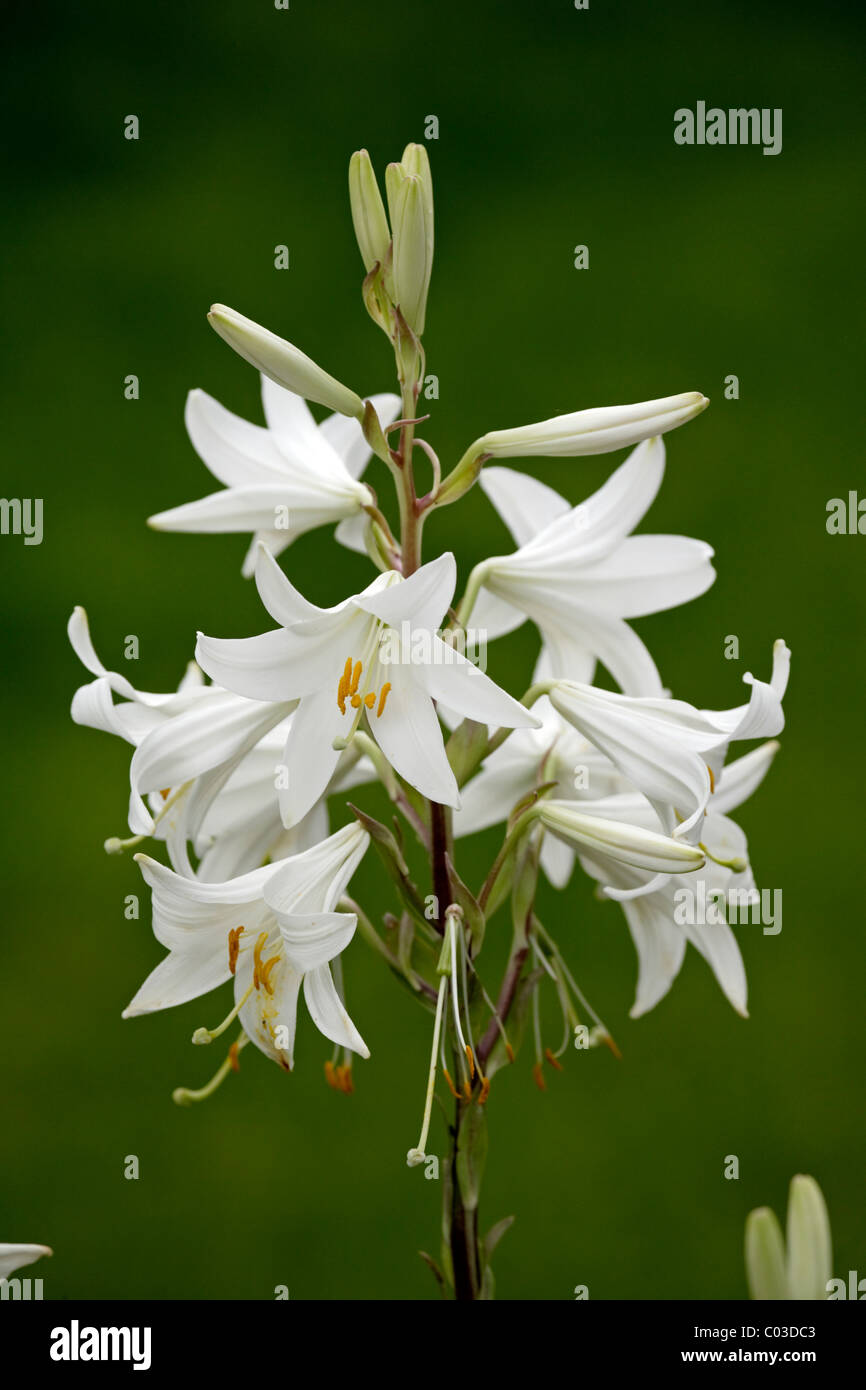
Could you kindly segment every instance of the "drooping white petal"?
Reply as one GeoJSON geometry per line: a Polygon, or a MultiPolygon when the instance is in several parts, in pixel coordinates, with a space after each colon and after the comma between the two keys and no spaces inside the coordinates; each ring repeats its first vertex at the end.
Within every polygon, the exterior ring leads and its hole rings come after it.
{"type": "Polygon", "coordinates": [[[240,1005],[239,1020],[250,1039],[262,1052],[286,1070],[293,1069],[298,1006],[302,976],[281,952],[279,938],[274,934],[265,945],[261,954],[264,961],[279,956],[267,975],[269,988],[261,986],[244,999],[253,980],[251,950],[238,965],[235,981],[235,1001],[240,1005]]]}
{"type": "Polygon", "coordinates": [[[366,1058],[370,1055],[369,1049],[358,1032],[338,994],[328,966],[324,965],[304,975],[304,996],[311,1018],[321,1033],[339,1046],[343,1046],[366,1058]]]}
{"type": "Polygon", "coordinates": [[[6,1279],[17,1269],[31,1264],[42,1257],[51,1256],[53,1252],[51,1248],[44,1245],[0,1243],[0,1279],[6,1279]]]}
{"type": "Polygon", "coordinates": [[[554,677],[588,685],[593,677],[597,658],[625,693],[636,696],[661,695],[663,690],[661,678],[654,661],[643,641],[623,620],[594,612],[589,608],[573,604],[567,614],[551,601],[536,619],[544,640],[543,661],[539,661],[534,676],[535,681],[554,677]]]}
{"type": "Polygon", "coordinates": [[[357,925],[357,915],[349,913],[323,913],[309,914],[276,914],[283,943],[284,952],[294,967],[302,972],[310,971],[328,963],[341,953],[350,943],[357,925]]]}
{"type": "Polygon", "coordinates": [[[491,465],[483,469],[478,481],[511,533],[517,546],[522,546],[560,517],[572,510],[569,502],[547,485],[531,476],[515,470],[491,465]]]}
{"type": "Polygon", "coordinates": [[[431,661],[413,666],[418,681],[433,699],[440,700],[462,715],[481,723],[512,728],[540,728],[540,720],[529,710],[501,689],[483,672],[457,650],[434,636],[431,643],[431,661]]]}
{"type": "Polygon", "coordinates": [[[334,747],[334,740],[344,735],[350,722],[349,713],[343,714],[336,702],[336,681],[333,689],[325,688],[304,696],[297,707],[290,726],[282,759],[283,771],[278,784],[279,807],[283,823],[287,828],[297,825],[324,793],[336,769],[340,754],[334,747]]]}
{"type": "Polygon", "coordinates": [[[762,782],[780,746],[778,742],[771,740],[738,759],[726,764],[717,782],[710,804],[713,811],[724,813],[735,809],[746,801],[762,782]]]}
{"type": "MultiPolygon", "coordinates": [[[[285,463],[270,431],[240,418],[202,390],[193,390],[188,393],[185,410],[185,424],[193,447],[214,476],[229,489],[285,481],[287,474],[285,463]]],[[[155,526],[156,518],[149,523],[155,526]]]]}
{"type": "Polygon", "coordinates": [[[285,916],[309,913],[331,912],[348,885],[369,844],[369,836],[357,822],[352,822],[314,846],[273,866],[264,887],[264,899],[272,913],[285,916]]]}
{"type": "Polygon", "coordinates": [[[669,991],[681,968],[686,948],[686,937],[671,921],[669,903],[657,895],[623,902],[623,908],[638,958],[638,976],[635,999],[629,1013],[632,1018],[639,1018],[652,1009],[669,991]]]}
{"type": "Polygon", "coordinates": [[[460,805],[456,781],[445,752],[442,732],[429,693],[407,675],[393,682],[383,717],[373,719],[370,728],[376,740],[392,767],[421,794],[437,802],[454,807],[460,805]]]}
{"type": "Polygon", "coordinates": [[[359,607],[381,619],[399,632],[402,622],[409,622],[413,627],[436,632],[451,602],[456,582],[456,563],[452,552],[445,552],[433,560],[422,566],[407,579],[374,592],[369,591],[356,597],[355,602],[359,607]]]}
{"type": "Polygon", "coordinates": [[[553,706],[620,769],[623,775],[657,807],[667,829],[673,829],[675,810],[683,820],[678,831],[685,834],[704,812],[711,792],[710,772],[700,752],[711,741],[706,728],[689,729],[688,719],[694,710],[686,706],[682,724],[675,722],[682,701],[642,700],[572,683],[560,683],[549,693],[553,706]]]}
{"type": "Polygon", "coordinates": [[[191,709],[163,722],[143,739],[133,756],[130,766],[131,797],[130,806],[130,825],[135,833],[150,833],[153,823],[142,798],[146,793],[180,786],[206,772],[238,759],[251,749],[267,731],[285,719],[293,706],[290,702],[266,704],[222,691],[210,691],[208,699],[200,701],[191,709]]]}

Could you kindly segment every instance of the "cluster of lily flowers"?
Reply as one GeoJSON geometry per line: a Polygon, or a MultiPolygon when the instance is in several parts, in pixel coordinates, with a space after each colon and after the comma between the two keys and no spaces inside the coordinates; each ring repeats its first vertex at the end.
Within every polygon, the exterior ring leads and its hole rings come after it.
{"type": "Polygon", "coordinates": [[[556,1066],[585,1013],[593,1021],[590,1043],[613,1041],[579,989],[563,952],[532,906],[538,873],[566,891],[576,862],[623,911],[639,958],[634,1017],[654,1007],[672,986],[689,941],[708,963],[733,1008],[745,1016],[748,992],[742,958],[731,927],[674,922],[675,887],[704,880],[709,891],[755,889],[745,836],[730,816],[762,782],[776,752],[791,653],[777,640],[768,680],[745,675],[749,696],[729,709],[707,710],[672,697],[630,619],[672,609],[703,594],[715,578],[709,546],[684,536],[634,534],[662,485],[665,434],[700,414],[709,402],[699,393],[579,412],[480,436],[445,478],[431,446],[415,438],[433,465],[433,487],[423,499],[405,491],[406,458],[388,444],[389,433],[414,431],[432,247],[432,196],[425,150],[412,145],[388,172],[386,213],[365,151],[352,158],[350,190],[368,311],[395,342],[402,394],[357,395],[289,343],[223,305],[210,309],[211,326],[260,374],[265,425],[241,419],[200,390],[189,395],[185,423],[194,449],[221,486],[209,495],[150,518],[158,531],[245,533],[250,539],[242,573],[253,578],[270,622],[260,636],[198,636],[194,657],[174,692],[144,692],[99,660],[81,607],[69,619],[69,640],[91,679],[74,693],[72,717],[131,744],[129,837],[105,842],[110,853],[162,841],[169,865],[141,851],[135,856],[152,897],[154,935],[167,952],[123,1011],[128,1018],[187,1003],[231,982],[235,1003],[221,1024],[196,1029],[193,1042],[208,1045],[237,1022],[240,1031],[210,1083],[174,1092],[180,1104],[210,1095],[250,1041],[285,1072],[294,1068],[300,994],[313,1025],[334,1047],[325,1071],[332,1086],[350,1091],[352,1056],[370,1054],[347,1008],[342,958],[357,932],[434,1014],[434,1032],[422,1130],[408,1162],[423,1161],[437,1073],[468,1103],[485,1103],[493,1074],[518,1050],[477,971],[484,927],[510,892],[529,960],[537,1081],[545,1058],[556,1066]],[[411,513],[416,542],[425,511],[455,502],[477,482],[513,537],[514,549],[475,566],[456,604],[457,564],[449,551],[423,564],[392,529],[364,472],[373,455],[397,475],[402,520],[411,513]],[[299,535],[333,526],[335,543],[369,556],[373,576],[368,586],[324,609],[307,600],[277,561],[299,535]],[[347,791],[381,782],[410,831],[431,851],[435,808],[448,808],[447,899],[429,916],[392,830],[344,804],[347,791]],[[470,623],[492,641],[529,621],[539,633],[539,656],[531,688],[518,700],[464,656],[452,639],[470,623]],[[632,449],[597,493],[575,505],[531,474],[501,461],[601,454],[632,449]],[[400,894],[401,917],[386,913],[383,931],[349,894],[352,876],[373,844],[400,894]],[[454,842],[498,823],[505,827],[502,851],[478,894],[462,883],[454,863],[454,842]],[[542,984],[551,988],[565,1026],[559,1050],[543,1047],[538,1000],[542,984]],[[600,663],[619,690],[593,684],[600,663]],[[730,749],[745,740],[767,740],[738,757],[730,749]],[[318,424],[309,403],[329,411],[318,424]]]}

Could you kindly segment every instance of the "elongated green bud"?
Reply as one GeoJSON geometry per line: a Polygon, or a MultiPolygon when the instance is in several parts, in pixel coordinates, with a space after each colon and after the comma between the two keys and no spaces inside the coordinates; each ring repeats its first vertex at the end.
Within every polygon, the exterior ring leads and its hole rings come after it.
{"type": "MultiPolygon", "coordinates": [[[[428,220],[425,203],[425,189],[421,178],[416,175],[403,173],[391,175],[389,195],[393,236],[393,259],[392,274],[395,300],[410,328],[419,338],[424,330],[427,297],[432,266],[433,241],[428,236],[428,220]]],[[[389,170],[402,166],[389,166],[389,170]]]]}
{"type": "Polygon", "coordinates": [[[658,436],[687,422],[703,411],[710,402],[698,392],[689,392],[678,395],[629,405],[589,409],[555,417],[532,425],[488,433],[477,442],[480,451],[495,458],[542,456],[560,457],[599,454],[630,446],[650,437],[658,436]]]}
{"type": "Polygon", "coordinates": [[[310,401],[318,403],[346,416],[362,418],[365,405],[359,396],[327,373],[295,346],[235,311],[223,305],[213,305],[208,315],[209,322],[224,340],[247,361],[272,380],[310,401]]]}
{"type": "Polygon", "coordinates": [[[387,216],[370,157],[365,148],[352,154],[349,167],[349,189],[352,218],[356,237],[366,271],[370,272],[376,264],[384,265],[391,237],[387,216]]]}

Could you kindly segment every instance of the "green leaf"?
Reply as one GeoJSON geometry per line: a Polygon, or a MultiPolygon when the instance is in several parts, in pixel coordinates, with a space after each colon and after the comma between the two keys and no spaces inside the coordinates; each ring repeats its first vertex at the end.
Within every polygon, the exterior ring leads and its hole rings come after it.
{"type": "Polygon", "coordinates": [[[469,719],[464,719],[451,735],[446,745],[446,753],[459,787],[465,781],[481,760],[488,741],[488,730],[486,725],[469,719]]]}
{"type": "Polygon", "coordinates": [[[485,915],[474,896],[458,874],[449,856],[446,853],[446,864],[451,885],[453,900],[463,911],[464,921],[470,938],[473,956],[477,956],[483,942],[485,923],[485,915]]]}
{"type": "Polygon", "coordinates": [[[486,1261],[490,1260],[499,1242],[515,1221],[515,1215],[510,1215],[500,1220],[491,1227],[483,1241],[483,1250],[486,1261]]]}
{"type": "Polygon", "coordinates": [[[473,1211],[477,1209],[488,1146],[488,1134],[484,1107],[474,1104],[463,1111],[457,1137],[456,1172],[462,1202],[467,1211],[473,1211]]]}

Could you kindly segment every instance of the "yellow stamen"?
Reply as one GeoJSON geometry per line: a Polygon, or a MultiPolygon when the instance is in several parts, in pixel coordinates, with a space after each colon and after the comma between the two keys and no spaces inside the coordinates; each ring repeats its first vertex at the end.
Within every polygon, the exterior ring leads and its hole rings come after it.
{"type": "Polygon", "coordinates": [[[383,714],[388,694],[392,688],[390,682],[385,682],[383,685],[381,690],[377,712],[377,718],[383,714]]]}
{"type": "Polygon", "coordinates": [[[481,1089],[479,1096],[479,1104],[484,1105],[487,1101],[490,1089],[490,1079],[487,1077],[483,1077],[481,1089]]]}
{"type": "Polygon", "coordinates": [[[260,934],[254,949],[254,966],[253,983],[256,990],[263,986],[269,995],[273,995],[274,989],[269,978],[271,972],[280,959],[279,953],[266,961],[262,961],[261,952],[268,938],[268,933],[265,931],[260,934]]]}
{"type": "Polygon", "coordinates": [[[474,1055],[470,1046],[467,1043],[465,1047],[465,1052],[468,1060],[470,1072],[470,1078],[474,1080],[476,1071],[474,1055]]]}
{"type": "Polygon", "coordinates": [[[351,1072],[351,1067],[348,1063],[336,1067],[336,1073],[338,1088],[346,1094],[352,1094],[354,1091],[351,1072]]]}
{"type": "Polygon", "coordinates": [[[470,1104],[472,1100],[472,1090],[469,1081],[464,1081],[463,1086],[463,1098],[470,1104]]]}
{"type": "Polygon", "coordinates": [[[352,707],[355,709],[359,709],[362,703],[360,695],[354,694],[351,698],[350,702],[352,707]]]}
{"type": "Polygon", "coordinates": [[[334,1066],[332,1062],[329,1060],[324,1063],[324,1070],[327,1083],[332,1089],[338,1089],[338,1084],[336,1079],[334,1066]]]}
{"type": "Polygon", "coordinates": [[[371,691],[364,695],[364,703],[366,707],[372,709],[376,702],[376,697],[375,692],[371,691]]]}
{"type": "Polygon", "coordinates": [[[547,1089],[546,1084],[542,1074],[541,1062],[536,1062],[533,1067],[533,1075],[535,1082],[539,1089],[543,1091],[547,1089]]]}
{"type": "Polygon", "coordinates": [[[714,793],[715,789],[715,780],[714,775],[711,768],[707,765],[711,789],[711,793],[714,793]]]}
{"type": "Polygon", "coordinates": [[[514,1051],[510,1043],[506,1042],[505,1047],[506,1054],[510,1063],[513,1063],[515,1059],[514,1051]]]}
{"type": "Polygon", "coordinates": [[[230,1045],[228,1053],[231,1069],[236,1073],[240,1071],[239,1056],[239,1043],[236,1041],[230,1045]]]}
{"type": "Polygon", "coordinates": [[[228,962],[231,975],[235,974],[240,945],[240,938],[245,929],[243,925],[229,930],[228,937],[228,962]]]}
{"type": "Polygon", "coordinates": [[[359,660],[355,666],[353,671],[348,693],[353,696],[357,693],[359,683],[362,670],[362,664],[359,660]]]}

